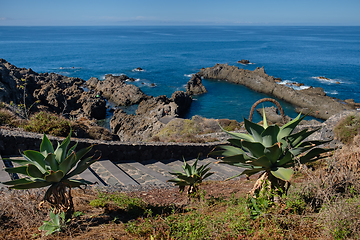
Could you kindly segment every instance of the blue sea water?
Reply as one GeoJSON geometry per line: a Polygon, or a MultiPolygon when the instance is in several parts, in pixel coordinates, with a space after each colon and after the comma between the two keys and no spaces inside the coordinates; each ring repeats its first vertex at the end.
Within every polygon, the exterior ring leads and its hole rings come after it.
{"type": "MultiPolygon", "coordinates": [[[[265,26],[261,27],[247,26],[145,26],[123,26],[119,27],[0,27],[0,57],[19,67],[31,68],[38,72],[54,72],[73,77],[79,77],[86,80],[91,77],[104,78],[105,74],[124,74],[139,80],[134,83],[146,93],[153,96],[165,95],[170,96],[175,90],[185,90],[185,86],[191,75],[204,67],[210,67],[218,63],[226,63],[253,70],[257,67],[264,67],[268,74],[285,80],[303,83],[307,86],[322,87],[328,95],[342,99],[353,99],[360,103],[360,27],[295,27],[265,26]],[[242,59],[248,59],[255,64],[244,66],[236,62],[242,59]],[[319,76],[327,77],[331,81],[317,80],[319,76]],[[145,71],[133,71],[139,66],[145,71]]],[[[202,80],[208,90],[207,94],[196,96],[187,117],[195,115],[211,118],[227,118],[239,120],[248,116],[252,103],[267,95],[254,92],[242,86],[214,80],[202,80]]],[[[290,104],[282,103],[285,108],[285,113],[292,117],[297,116],[290,104]]]]}

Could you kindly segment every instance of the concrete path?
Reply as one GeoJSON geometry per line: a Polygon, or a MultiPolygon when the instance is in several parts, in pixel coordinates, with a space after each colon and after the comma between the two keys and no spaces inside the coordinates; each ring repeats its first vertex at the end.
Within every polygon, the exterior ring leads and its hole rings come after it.
{"type": "MultiPolygon", "coordinates": [[[[176,171],[183,172],[182,166],[184,163],[182,159],[173,159],[171,160],[161,161],[151,160],[143,162],[138,162],[134,160],[124,161],[116,163],[112,162],[109,160],[100,160],[91,165],[92,166],[82,173],[79,177],[97,184],[100,186],[123,186],[166,185],[173,184],[166,181],[175,177],[169,173],[176,171]]],[[[217,160],[213,158],[199,159],[197,166],[199,167],[209,163],[210,171],[215,173],[206,180],[224,180],[240,173],[243,169],[223,164],[216,164],[217,160]]],[[[0,182],[7,181],[11,179],[17,178],[17,176],[11,176],[2,169],[6,166],[0,155],[0,182]]],[[[196,159],[190,159],[186,161],[191,165],[195,162],[196,159]]],[[[1,182],[0,186],[5,186],[1,182]]],[[[5,164],[9,165],[9,161],[5,164]]]]}

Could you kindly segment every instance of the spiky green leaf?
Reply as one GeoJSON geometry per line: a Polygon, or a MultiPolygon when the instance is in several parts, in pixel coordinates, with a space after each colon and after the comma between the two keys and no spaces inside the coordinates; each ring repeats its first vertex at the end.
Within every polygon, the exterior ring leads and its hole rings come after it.
{"type": "Polygon", "coordinates": [[[275,169],[270,171],[273,176],[279,179],[286,181],[290,181],[291,177],[293,173],[293,170],[291,168],[287,168],[277,167],[279,168],[275,168],[275,169]]]}
{"type": "Polygon", "coordinates": [[[45,174],[40,171],[35,165],[30,164],[28,165],[27,166],[27,175],[34,178],[43,178],[45,174]]]}
{"type": "Polygon", "coordinates": [[[25,189],[40,188],[44,187],[49,186],[53,183],[45,181],[37,181],[35,182],[34,182],[26,184],[18,185],[10,187],[10,189],[25,189]]]}
{"type": "Polygon", "coordinates": [[[281,127],[279,132],[277,141],[280,142],[280,140],[284,138],[285,137],[289,136],[298,124],[304,119],[306,115],[305,115],[301,117],[301,112],[296,118],[291,121],[287,123],[281,127]]]}
{"type": "Polygon", "coordinates": [[[272,125],[267,128],[262,132],[261,136],[263,140],[262,139],[262,144],[266,147],[270,147],[274,145],[274,144],[278,142],[277,139],[278,133],[279,135],[280,128],[276,125],[272,125]]]}
{"type": "Polygon", "coordinates": [[[23,155],[27,156],[26,157],[34,162],[36,162],[41,168],[38,169],[40,170],[44,173],[46,172],[45,163],[44,158],[45,160],[45,158],[42,153],[32,150],[27,150],[23,152],[23,155]]]}
{"type": "Polygon", "coordinates": [[[60,170],[59,170],[55,172],[52,172],[48,175],[45,176],[45,180],[48,182],[54,183],[55,182],[60,182],[64,176],[64,172],[60,170]]]}
{"type": "Polygon", "coordinates": [[[253,137],[251,135],[243,133],[240,133],[227,131],[224,129],[219,125],[222,130],[223,131],[229,135],[235,138],[236,139],[241,139],[239,140],[243,139],[249,141],[254,141],[253,137]]]}
{"type": "Polygon", "coordinates": [[[264,155],[264,152],[265,146],[258,142],[253,142],[243,141],[242,143],[244,150],[248,151],[253,157],[258,158],[264,155]]]}
{"type": "Polygon", "coordinates": [[[281,147],[281,143],[275,143],[273,146],[265,148],[264,151],[265,156],[270,160],[272,165],[276,164],[277,161],[283,156],[283,152],[281,147]]]}
{"type": "Polygon", "coordinates": [[[221,160],[225,163],[246,163],[247,161],[257,159],[255,158],[250,158],[248,155],[244,154],[238,154],[240,155],[235,155],[227,157],[222,158],[221,160]]]}
{"type": "Polygon", "coordinates": [[[263,138],[262,140],[261,134],[264,130],[264,126],[263,128],[262,126],[252,122],[244,118],[244,123],[245,127],[249,134],[253,137],[254,141],[262,143],[263,138]]]}
{"type": "Polygon", "coordinates": [[[2,184],[7,185],[22,185],[30,183],[36,182],[37,179],[33,178],[20,178],[22,179],[18,179],[5,182],[2,182],[2,184]]]}
{"type": "Polygon", "coordinates": [[[43,155],[45,157],[50,153],[54,153],[54,149],[52,144],[45,134],[44,134],[40,147],[40,151],[43,155]]]}
{"type": "Polygon", "coordinates": [[[272,164],[270,160],[265,156],[265,155],[255,160],[251,161],[250,160],[248,164],[255,165],[253,166],[258,166],[262,167],[266,169],[270,169],[272,166],[272,164]]]}
{"type": "Polygon", "coordinates": [[[25,175],[29,174],[27,172],[27,167],[29,164],[25,165],[16,167],[8,167],[4,169],[6,172],[11,173],[21,174],[25,175]]]}
{"type": "Polygon", "coordinates": [[[67,150],[69,143],[70,145],[71,130],[69,134],[63,141],[60,145],[58,142],[58,146],[54,152],[54,153],[56,156],[56,160],[57,160],[59,164],[66,158],[67,154],[67,150]]]}
{"type": "Polygon", "coordinates": [[[71,152],[73,153],[71,154],[66,158],[59,164],[59,170],[60,170],[65,174],[66,174],[71,170],[71,166],[76,164],[76,159],[77,161],[76,157],[75,152],[71,152]]]}
{"type": "Polygon", "coordinates": [[[66,178],[69,178],[82,173],[83,172],[92,164],[98,160],[99,159],[92,159],[92,157],[87,157],[89,158],[82,159],[78,164],[74,170],[70,172],[66,175],[66,178]]]}
{"type": "Polygon", "coordinates": [[[51,153],[50,152],[44,160],[46,164],[51,168],[46,170],[48,170],[57,171],[59,167],[59,165],[55,158],[55,154],[51,153]]]}
{"type": "Polygon", "coordinates": [[[209,155],[221,155],[226,157],[235,155],[244,154],[246,153],[241,149],[233,146],[225,145],[221,145],[216,148],[218,149],[224,149],[219,151],[210,152],[209,155]]]}
{"type": "Polygon", "coordinates": [[[266,120],[265,110],[263,106],[263,125],[264,129],[267,129],[268,127],[267,118],[266,120]]]}

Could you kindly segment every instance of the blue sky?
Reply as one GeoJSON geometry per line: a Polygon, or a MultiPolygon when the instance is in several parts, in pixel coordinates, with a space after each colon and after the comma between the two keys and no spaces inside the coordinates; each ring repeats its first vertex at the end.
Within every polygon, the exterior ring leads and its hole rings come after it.
{"type": "Polygon", "coordinates": [[[335,26],[342,25],[360,26],[360,0],[272,0],[221,0],[216,1],[210,0],[141,0],[26,0],[0,0],[0,26],[49,26],[120,25],[320,25],[318,26],[329,25],[335,26]]]}

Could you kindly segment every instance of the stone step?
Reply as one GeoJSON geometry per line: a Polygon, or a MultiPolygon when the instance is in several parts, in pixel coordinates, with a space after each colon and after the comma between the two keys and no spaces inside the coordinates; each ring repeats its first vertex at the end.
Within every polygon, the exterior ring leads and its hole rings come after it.
{"type": "Polygon", "coordinates": [[[167,178],[168,181],[170,179],[174,176],[169,173],[169,172],[173,171],[169,166],[160,161],[154,160],[147,160],[149,161],[142,162],[142,164],[156,172],[160,173],[161,174],[167,178]]]}
{"type": "Polygon", "coordinates": [[[11,180],[10,175],[3,169],[6,167],[4,162],[1,156],[0,157],[0,187],[4,187],[7,186],[1,183],[2,182],[10,181],[11,180]]]}
{"type": "Polygon", "coordinates": [[[163,184],[165,183],[155,177],[152,175],[156,175],[156,173],[151,174],[149,173],[153,171],[150,169],[148,169],[140,163],[139,163],[132,161],[125,161],[127,162],[117,163],[116,165],[130,176],[138,183],[141,185],[156,184],[163,184]]]}
{"type": "MultiPolygon", "coordinates": [[[[136,161],[132,160],[122,162],[114,163],[109,160],[100,160],[94,163],[86,170],[77,177],[99,184],[97,186],[127,186],[132,185],[136,186],[143,185],[173,185],[167,181],[176,177],[169,172],[184,172],[182,167],[184,164],[183,160],[175,159],[170,160],[164,160],[160,161],[154,160],[148,160],[140,163],[136,161]]],[[[238,174],[243,170],[240,168],[223,164],[214,164],[218,161],[213,158],[205,158],[200,160],[199,158],[197,167],[210,163],[208,167],[212,169],[209,171],[215,173],[205,180],[224,180],[238,174]]],[[[0,181],[7,181],[11,179],[8,173],[0,169],[0,181]]],[[[193,159],[188,159],[186,163],[193,165],[196,160],[195,158],[193,159]]],[[[5,165],[0,156],[0,168],[3,168],[5,165]]]]}
{"type": "Polygon", "coordinates": [[[140,185],[132,176],[128,174],[118,166],[109,160],[101,160],[94,163],[91,167],[94,168],[94,164],[100,164],[106,170],[102,173],[104,174],[99,174],[101,178],[105,181],[107,185],[118,185],[119,183],[122,185],[140,185]],[[108,177],[106,180],[105,177],[106,171],[108,172],[107,175],[108,177]],[[116,178],[114,179],[120,183],[114,182],[114,181],[111,177],[116,178]],[[110,176],[108,173],[112,174],[110,176]]]}
{"type": "Polygon", "coordinates": [[[145,174],[148,175],[157,180],[155,183],[164,184],[168,184],[167,181],[169,178],[162,174],[158,172],[153,170],[154,169],[149,168],[145,165],[136,161],[131,161],[133,162],[128,162],[127,164],[135,168],[139,171],[140,171],[145,174]]]}
{"type": "Polygon", "coordinates": [[[98,175],[90,167],[83,172],[84,173],[79,174],[80,178],[81,178],[88,181],[92,182],[97,185],[102,187],[106,185],[105,184],[102,179],[100,179],[98,175]]]}

